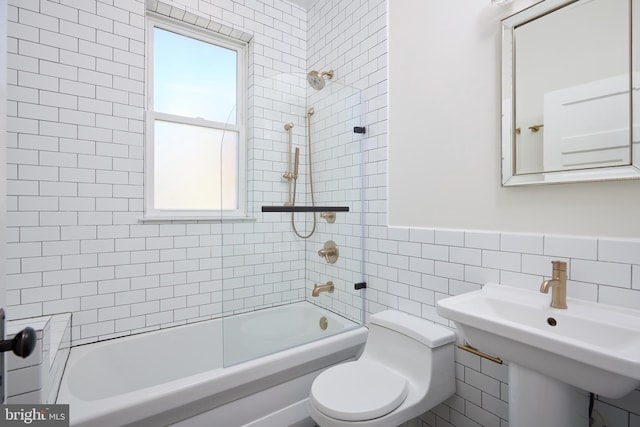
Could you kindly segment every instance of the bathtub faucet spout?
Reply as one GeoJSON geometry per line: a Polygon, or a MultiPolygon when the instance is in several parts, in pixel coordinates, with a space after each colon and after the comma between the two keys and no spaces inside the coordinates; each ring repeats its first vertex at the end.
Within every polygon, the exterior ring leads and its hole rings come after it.
{"type": "Polygon", "coordinates": [[[321,292],[326,292],[333,293],[334,291],[334,285],[332,281],[328,281],[326,284],[322,285],[314,284],[314,287],[312,292],[312,296],[314,297],[318,297],[321,292]]]}

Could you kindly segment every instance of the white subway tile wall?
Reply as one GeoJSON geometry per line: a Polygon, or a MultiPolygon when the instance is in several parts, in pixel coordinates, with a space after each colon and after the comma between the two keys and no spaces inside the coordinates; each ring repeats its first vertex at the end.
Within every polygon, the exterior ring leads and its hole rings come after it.
{"type": "MultiPolygon", "coordinates": [[[[243,224],[196,223],[141,223],[143,208],[143,116],[145,104],[145,14],[149,10],[250,43],[250,83],[285,72],[306,73],[306,11],[285,1],[251,3],[229,2],[222,6],[207,1],[132,1],[120,2],[82,1],[15,1],[9,5],[9,129],[8,164],[9,248],[7,296],[12,319],[66,311],[74,312],[73,343],[78,344],[219,316],[223,310],[234,312],[304,298],[303,245],[290,236],[289,226],[281,217],[243,224]]],[[[261,129],[281,129],[284,119],[270,116],[272,109],[255,107],[248,112],[251,125],[249,169],[252,188],[251,211],[264,202],[284,202],[280,195],[286,188],[277,175],[284,170],[285,142],[274,151],[270,138],[260,139],[261,129]],[[276,154],[274,158],[262,163],[261,159],[276,154]]],[[[299,138],[304,139],[304,103],[299,110],[299,138]]],[[[258,95],[252,94],[251,105],[262,105],[258,95]]]]}
{"type": "MultiPolygon", "coordinates": [[[[72,311],[74,345],[220,316],[224,312],[238,312],[310,297],[311,285],[333,279],[339,291],[318,301],[350,317],[359,318],[363,306],[351,284],[366,277],[366,313],[395,308],[452,327],[435,312],[435,303],[442,298],[478,288],[490,281],[534,289],[551,274],[550,260],[561,259],[569,262],[569,296],[623,306],[640,308],[640,242],[634,240],[475,231],[387,227],[387,53],[386,0],[316,2],[308,11],[282,0],[256,1],[181,1],[10,0],[8,34],[8,231],[7,290],[8,314],[12,319],[72,311]],[[226,223],[140,223],[143,212],[144,25],[146,9],[249,42],[249,212],[257,221],[226,223]],[[281,175],[287,170],[288,148],[284,123],[294,122],[294,145],[301,147],[301,171],[307,166],[305,112],[311,105],[318,111],[312,118],[313,153],[318,201],[350,205],[350,214],[339,213],[335,225],[318,220],[318,232],[306,244],[292,234],[289,214],[261,214],[262,204],[284,204],[288,188],[281,175]],[[308,70],[335,70],[334,88],[358,89],[358,98],[332,105],[331,91],[312,93],[303,80],[308,70]],[[325,264],[316,253],[327,239],[335,240],[342,252],[336,265],[325,264]],[[286,73],[296,76],[285,95],[267,89],[286,73]],[[351,126],[367,126],[365,136],[353,135],[351,126]]],[[[456,350],[457,394],[413,423],[430,426],[508,426],[508,369],[456,350]]],[[[618,401],[599,400],[595,406],[613,426],[640,426],[640,408],[637,391],[618,401]]],[[[300,177],[298,201],[309,203],[306,177],[300,177]]],[[[310,215],[295,217],[303,232],[311,229],[310,215]]]]}

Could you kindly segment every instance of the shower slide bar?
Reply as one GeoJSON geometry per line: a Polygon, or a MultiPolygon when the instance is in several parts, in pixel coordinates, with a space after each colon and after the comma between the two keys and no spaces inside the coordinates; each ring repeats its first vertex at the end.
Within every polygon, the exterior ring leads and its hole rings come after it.
{"type": "Polygon", "coordinates": [[[288,200],[284,205],[293,205],[292,192],[292,181],[295,181],[297,178],[298,160],[299,153],[298,148],[296,148],[295,159],[295,168],[293,171],[292,169],[293,143],[292,130],[295,125],[292,122],[284,124],[284,128],[288,133],[288,146],[289,150],[288,155],[288,169],[283,175],[283,179],[288,180],[288,200]]]}

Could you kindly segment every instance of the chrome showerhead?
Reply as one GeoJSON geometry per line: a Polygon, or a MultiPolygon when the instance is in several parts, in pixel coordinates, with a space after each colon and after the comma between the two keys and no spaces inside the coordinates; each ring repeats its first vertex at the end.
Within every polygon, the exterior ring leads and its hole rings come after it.
{"type": "Polygon", "coordinates": [[[310,86],[316,90],[320,90],[324,88],[325,84],[325,77],[332,79],[334,73],[332,69],[326,72],[319,72],[315,70],[311,70],[307,76],[307,80],[310,86]]]}

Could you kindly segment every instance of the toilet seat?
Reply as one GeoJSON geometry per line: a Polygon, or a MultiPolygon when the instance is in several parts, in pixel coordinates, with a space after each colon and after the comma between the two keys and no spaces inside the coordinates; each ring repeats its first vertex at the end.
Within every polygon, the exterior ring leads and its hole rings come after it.
{"type": "Polygon", "coordinates": [[[321,373],[314,381],[311,389],[310,398],[311,402],[319,411],[332,418],[347,421],[361,421],[373,419],[386,415],[400,406],[407,396],[408,392],[408,382],[405,378],[378,363],[364,360],[360,360],[336,366],[321,373]]]}

